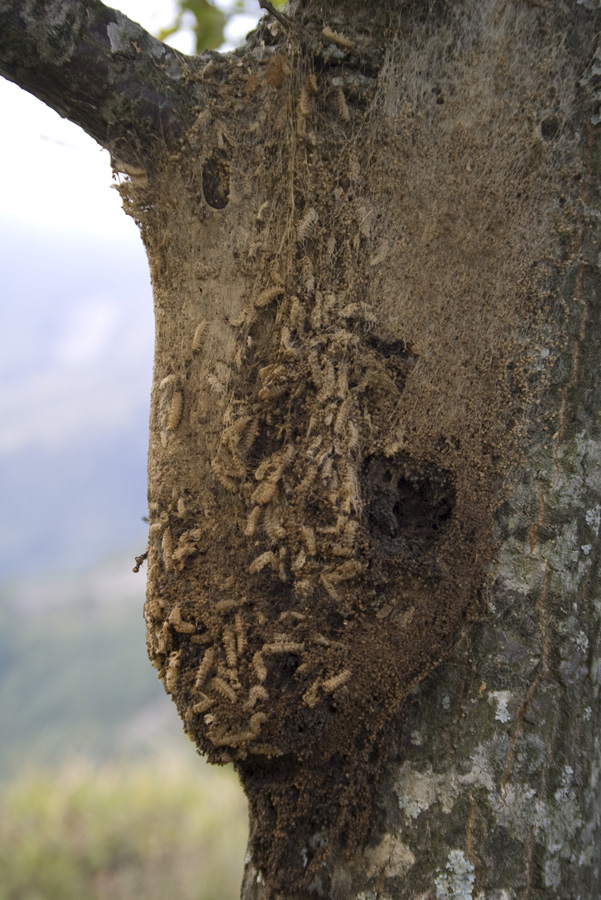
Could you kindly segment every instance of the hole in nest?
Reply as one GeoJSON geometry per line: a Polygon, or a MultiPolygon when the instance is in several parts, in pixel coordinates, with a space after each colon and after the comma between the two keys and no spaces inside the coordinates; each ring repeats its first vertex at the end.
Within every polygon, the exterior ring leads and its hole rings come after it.
{"type": "Polygon", "coordinates": [[[272,457],[277,451],[281,449],[284,443],[283,437],[277,435],[276,431],[273,427],[262,421],[259,426],[257,435],[251,446],[246,458],[247,463],[251,470],[256,469],[263,461],[272,457]]]}
{"type": "Polygon", "coordinates": [[[556,116],[549,116],[542,121],[540,126],[542,138],[547,141],[555,138],[559,135],[561,128],[561,124],[559,120],[556,116]]]}
{"type": "Polygon", "coordinates": [[[419,464],[404,455],[400,454],[390,459],[382,456],[373,456],[366,461],[364,475],[366,494],[366,510],[369,529],[373,539],[384,549],[393,554],[431,548],[439,541],[450,523],[455,505],[455,492],[450,474],[432,465],[419,464]]]}
{"type": "Polygon", "coordinates": [[[371,335],[367,337],[367,344],[384,357],[388,359],[399,358],[413,364],[416,360],[416,357],[409,346],[403,340],[398,340],[388,341],[371,335]]]}
{"type": "Polygon", "coordinates": [[[400,391],[404,390],[407,377],[417,360],[417,356],[403,340],[387,340],[378,338],[372,334],[366,338],[367,345],[378,354],[386,372],[391,376],[400,391]]]}
{"type": "Polygon", "coordinates": [[[208,205],[214,209],[224,209],[229,202],[230,184],[230,165],[227,153],[224,149],[217,148],[205,161],[202,172],[202,186],[205,199],[208,205]]]}

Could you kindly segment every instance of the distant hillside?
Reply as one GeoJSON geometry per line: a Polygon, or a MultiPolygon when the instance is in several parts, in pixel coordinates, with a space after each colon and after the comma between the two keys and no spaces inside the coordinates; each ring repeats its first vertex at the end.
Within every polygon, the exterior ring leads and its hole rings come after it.
{"type": "Polygon", "coordinates": [[[0,779],[23,769],[60,764],[76,756],[95,760],[144,758],[171,749],[195,758],[194,748],[185,737],[176,711],[146,657],[144,624],[142,614],[145,574],[132,574],[133,555],[76,575],[24,581],[0,588],[0,779]]]}
{"type": "Polygon", "coordinates": [[[25,238],[18,228],[0,223],[0,262],[2,269],[0,326],[0,579],[89,565],[125,547],[145,545],[147,431],[153,343],[152,302],[147,267],[142,245],[135,235],[130,240],[85,240],[74,234],[26,233],[27,257],[21,250],[25,238]]]}

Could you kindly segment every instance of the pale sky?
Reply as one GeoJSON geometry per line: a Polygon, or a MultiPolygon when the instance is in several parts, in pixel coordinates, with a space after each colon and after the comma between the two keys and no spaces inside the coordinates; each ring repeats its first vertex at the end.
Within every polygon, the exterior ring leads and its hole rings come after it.
{"type": "MultiPolygon", "coordinates": [[[[34,442],[46,445],[77,438],[83,429],[108,432],[149,396],[153,336],[152,305],[147,264],[137,227],[123,211],[113,180],[108,153],[76,126],[15,85],[0,77],[0,113],[4,132],[0,144],[0,344],[0,458],[34,442]],[[112,388],[119,378],[125,386],[118,393],[112,388]]],[[[175,14],[175,0],[120,0],[113,5],[154,33],[171,24],[175,14]]],[[[235,15],[227,25],[228,49],[241,41],[259,18],[258,0],[246,0],[253,15],[235,15]]],[[[183,52],[192,52],[190,32],[181,32],[169,40],[183,52]]],[[[227,12],[236,0],[217,0],[227,12]]]]}
{"type": "MultiPolygon", "coordinates": [[[[15,85],[0,77],[0,115],[3,129],[0,148],[0,438],[0,577],[20,577],[31,568],[79,568],[135,541],[144,547],[141,518],[146,508],[145,463],[153,345],[153,321],[148,268],[138,229],[123,212],[119,195],[114,189],[108,154],[78,128],[15,85]]],[[[174,20],[174,0],[108,0],[154,34],[174,20]]],[[[232,18],[227,30],[228,50],[241,41],[259,18],[258,0],[246,0],[256,15],[232,18]]],[[[192,51],[190,33],[179,33],[169,41],[183,53],[192,51]]],[[[236,0],[216,0],[227,10],[236,0]]]]}
{"type": "MultiPolygon", "coordinates": [[[[108,154],[82,131],[26,92],[0,77],[0,108],[3,125],[3,139],[0,143],[0,170],[2,174],[2,188],[0,192],[0,219],[5,223],[29,224],[59,230],[83,232],[137,239],[136,226],[122,213],[118,193],[110,188],[112,177],[108,154]]],[[[174,20],[174,0],[121,0],[107,4],[119,9],[154,33],[174,20]]],[[[228,43],[223,49],[230,49],[242,40],[259,18],[258,0],[247,0],[248,14],[233,16],[225,33],[228,43]]],[[[168,41],[183,52],[191,52],[191,35],[181,32],[168,41]]],[[[233,0],[217,0],[217,4],[227,11],[233,6],[233,0]]]]}

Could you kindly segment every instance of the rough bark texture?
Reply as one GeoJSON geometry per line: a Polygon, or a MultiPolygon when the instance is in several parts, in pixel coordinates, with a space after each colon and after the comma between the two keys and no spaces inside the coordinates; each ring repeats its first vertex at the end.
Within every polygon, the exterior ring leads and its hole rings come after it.
{"type": "Polygon", "coordinates": [[[153,155],[122,187],[126,209],[138,220],[148,252],[156,301],[157,331],[149,464],[150,542],[147,617],[149,653],[197,746],[215,762],[234,761],[249,797],[252,823],[243,897],[475,900],[599,897],[601,852],[599,723],[601,670],[598,556],[601,519],[599,342],[601,330],[597,44],[601,15],[593,2],[495,1],[316,4],[306,0],[290,7],[291,26],[264,24],[242,52],[201,62],[186,61],[188,88],[199,108],[177,147],[153,155]]]}
{"type": "Polygon", "coordinates": [[[53,0],[41,3],[36,0],[0,0],[0,73],[49,105],[61,115],[79,125],[120,161],[135,169],[147,167],[154,152],[172,144],[191,123],[197,100],[193,89],[186,82],[187,72],[183,56],[157,40],[117,10],[110,9],[97,0],[53,0]]]}

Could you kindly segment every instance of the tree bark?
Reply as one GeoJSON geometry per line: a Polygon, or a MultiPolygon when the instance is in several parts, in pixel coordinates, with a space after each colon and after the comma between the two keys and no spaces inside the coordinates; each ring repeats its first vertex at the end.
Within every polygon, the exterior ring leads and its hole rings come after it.
{"type": "MultiPolygon", "coordinates": [[[[56,0],[42,4],[29,0],[0,0],[0,74],[37,97],[64,117],[72,121],[131,168],[145,168],[155,152],[173,144],[191,124],[198,101],[193,88],[187,82],[186,57],[153,37],[118,11],[109,8],[97,0],[56,0]]],[[[206,64],[210,56],[206,53],[194,60],[192,65],[206,64]]]]}
{"type": "MultiPolygon", "coordinates": [[[[128,106],[109,125],[145,152],[130,158],[149,173],[123,182],[124,207],[140,224],[154,280],[157,332],[149,459],[149,581],[146,614],[150,655],[191,736],[214,763],[234,762],[249,797],[251,818],[243,897],[474,900],[596,899],[601,891],[599,530],[601,526],[600,223],[598,34],[601,18],[596,2],[471,0],[461,3],[304,3],[289,5],[289,25],[267,19],[242,52],[185,64],[187,76],[172,93],[165,148],[151,114],[140,129],[128,106]]],[[[7,72],[25,79],[7,42],[0,45],[7,72]]],[[[139,97],[148,74],[128,70],[139,97]]]]}

